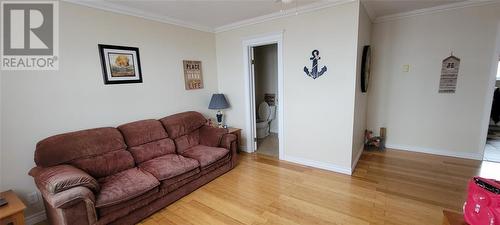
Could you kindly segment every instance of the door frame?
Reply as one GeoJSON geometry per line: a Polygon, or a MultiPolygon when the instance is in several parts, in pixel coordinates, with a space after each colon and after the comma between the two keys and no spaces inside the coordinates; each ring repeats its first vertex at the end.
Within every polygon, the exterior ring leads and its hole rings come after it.
{"type": "Polygon", "coordinates": [[[278,112],[278,131],[279,159],[283,159],[284,155],[284,109],[284,89],[283,62],[283,31],[279,31],[245,38],[242,43],[243,47],[243,60],[245,83],[246,122],[246,130],[249,131],[246,137],[246,148],[247,152],[254,152],[256,149],[256,108],[254,99],[255,97],[254,83],[255,79],[251,70],[251,49],[254,47],[271,44],[277,44],[277,53],[278,61],[277,59],[278,73],[278,93],[277,93],[279,101],[277,110],[278,112]]]}
{"type": "Polygon", "coordinates": [[[495,45],[494,54],[492,58],[491,74],[488,85],[488,92],[486,97],[486,101],[484,107],[482,123],[482,127],[480,135],[479,149],[480,151],[481,157],[480,161],[484,159],[485,146],[486,146],[488,130],[489,128],[490,117],[491,111],[494,92],[495,87],[496,83],[496,79],[498,63],[500,59],[500,20],[497,25],[497,33],[495,39],[495,45]]]}

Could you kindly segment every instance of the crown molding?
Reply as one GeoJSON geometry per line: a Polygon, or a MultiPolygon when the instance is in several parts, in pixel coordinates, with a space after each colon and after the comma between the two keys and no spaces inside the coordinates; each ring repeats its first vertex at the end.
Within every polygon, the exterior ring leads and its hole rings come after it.
{"type": "Polygon", "coordinates": [[[187,22],[165,16],[148,12],[147,12],[129,7],[127,7],[116,4],[110,2],[94,0],[63,0],[66,2],[72,3],[89,7],[103,10],[126,15],[138,17],[163,23],[169,24],[200,31],[213,33],[214,29],[213,28],[197,24],[187,22]]]}
{"type": "Polygon", "coordinates": [[[366,13],[372,22],[376,19],[376,15],[375,11],[371,8],[370,7],[366,7],[366,4],[367,0],[361,0],[360,3],[361,1],[360,7],[363,7],[366,13]]]}
{"type": "Polygon", "coordinates": [[[425,15],[442,12],[446,11],[470,7],[499,3],[499,0],[468,0],[466,1],[442,5],[428,8],[420,9],[412,11],[377,17],[374,19],[374,23],[380,23],[392,21],[407,18],[421,15],[425,15]]]}
{"type": "Polygon", "coordinates": [[[212,33],[217,33],[231,30],[246,26],[273,20],[286,17],[318,10],[335,6],[356,1],[357,0],[325,0],[296,8],[274,13],[240,21],[214,28],[193,23],[183,21],[169,17],[140,10],[129,7],[123,6],[110,2],[95,0],[64,0],[62,1],[98,9],[126,15],[133,16],[155,21],[169,24],[192,29],[212,33]]]}
{"type": "Polygon", "coordinates": [[[228,31],[247,26],[265,22],[282,18],[296,15],[314,11],[339,5],[354,2],[357,0],[331,0],[329,1],[322,1],[305,5],[300,7],[286,10],[282,12],[278,12],[265,15],[253,18],[240,21],[215,28],[215,33],[218,33],[228,31]]]}

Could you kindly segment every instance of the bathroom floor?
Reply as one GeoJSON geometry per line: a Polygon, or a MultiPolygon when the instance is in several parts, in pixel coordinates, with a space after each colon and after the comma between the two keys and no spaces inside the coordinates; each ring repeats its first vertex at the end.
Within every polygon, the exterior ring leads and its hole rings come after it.
{"type": "Polygon", "coordinates": [[[256,153],[262,154],[275,157],[277,158],[279,155],[278,134],[274,133],[270,133],[270,135],[262,139],[258,139],[257,142],[257,149],[256,153]]]}

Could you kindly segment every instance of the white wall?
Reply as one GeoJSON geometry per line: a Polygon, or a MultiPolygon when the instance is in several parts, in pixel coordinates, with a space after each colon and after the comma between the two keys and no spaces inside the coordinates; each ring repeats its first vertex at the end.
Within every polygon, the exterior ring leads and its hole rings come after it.
{"type": "Polygon", "coordinates": [[[363,49],[365,45],[370,45],[371,34],[372,26],[372,22],[368,16],[363,5],[359,5],[359,10],[358,34],[357,51],[357,57],[356,78],[355,101],[354,115],[353,133],[352,156],[351,167],[354,167],[359,157],[362,152],[364,145],[364,133],[366,129],[367,107],[367,93],[361,93],[361,67],[362,63],[363,49]]]}
{"type": "MultiPolygon", "coordinates": [[[[75,130],[105,126],[114,126],[140,119],[159,118],[174,113],[187,110],[196,110],[210,115],[214,113],[207,109],[211,94],[218,91],[216,68],[215,41],[214,34],[187,29],[128,16],[93,9],[60,1],[60,71],[2,71],[1,80],[1,163],[2,189],[13,189],[23,196],[36,190],[32,178],[27,175],[30,168],[34,166],[33,160],[35,145],[39,140],[52,135],[75,130]],[[143,84],[104,85],[102,76],[98,50],[98,43],[139,47],[140,52],[143,80],[143,84]],[[185,91],[182,64],[183,59],[201,60],[203,64],[204,90],[185,91]]],[[[27,215],[42,210],[42,205],[28,208],[27,215]]]]}
{"type": "Polygon", "coordinates": [[[380,126],[387,127],[387,146],[397,148],[470,158],[481,158],[485,140],[485,127],[489,116],[484,113],[491,105],[490,79],[493,75],[492,66],[495,48],[495,37],[500,19],[500,3],[462,8],[415,16],[375,24],[372,38],[373,54],[373,69],[371,85],[369,92],[368,128],[377,131],[380,126]],[[441,61],[452,52],[461,59],[456,94],[438,94],[441,61]],[[410,64],[410,72],[404,73],[401,67],[406,64],[410,64]]]}
{"type": "MultiPolygon", "coordinates": [[[[275,94],[276,98],[275,97],[276,109],[279,103],[278,88],[278,59],[277,50],[278,52],[277,44],[271,44],[269,45],[259,46],[254,48],[254,56],[255,62],[254,66],[255,84],[255,95],[256,107],[257,113],[259,104],[265,100],[265,94],[275,94]]],[[[271,132],[278,133],[278,112],[277,110],[275,119],[271,121],[270,128],[271,132]]]]}
{"type": "Polygon", "coordinates": [[[349,171],[351,166],[352,138],[356,63],[358,6],[360,2],[350,2],[329,8],[274,20],[216,34],[216,41],[219,88],[230,100],[233,106],[225,113],[229,125],[244,128],[242,136],[246,137],[248,133],[245,126],[247,114],[245,103],[245,85],[242,40],[252,36],[283,31],[284,96],[280,96],[280,102],[284,108],[284,149],[285,159],[323,167],[329,169],[349,171]],[[313,49],[319,49],[321,58],[320,66],[327,65],[328,72],[314,81],[303,72],[303,66],[312,67],[309,58],[313,49]]]}

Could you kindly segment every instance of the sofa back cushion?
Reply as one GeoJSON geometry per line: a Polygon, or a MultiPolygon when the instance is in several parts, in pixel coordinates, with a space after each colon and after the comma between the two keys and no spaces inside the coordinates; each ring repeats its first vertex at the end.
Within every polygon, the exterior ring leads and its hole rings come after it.
{"type": "Polygon", "coordinates": [[[175,144],[177,148],[177,152],[180,154],[186,150],[197,145],[199,145],[200,141],[200,135],[199,129],[193,131],[192,132],[182,136],[175,139],[175,144]]]}
{"type": "Polygon", "coordinates": [[[167,132],[170,138],[174,139],[177,151],[180,154],[185,150],[191,147],[195,146],[199,144],[199,128],[203,126],[207,122],[203,115],[197,112],[191,111],[180,113],[165,117],[160,120],[167,132]]]}
{"type": "Polygon", "coordinates": [[[150,120],[142,120],[121,125],[118,128],[123,134],[125,141],[129,148],[128,149],[132,154],[137,164],[163,155],[175,153],[175,145],[172,139],[169,138],[161,122],[152,119],[150,120]]]}
{"type": "Polygon", "coordinates": [[[88,173],[92,176],[98,178],[108,176],[130,168],[134,167],[134,161],[130,153],[126,149],[126,145],[120,132],[116,128],[106,127],[79,131],[61,134],[49,137],[37,143],[35,154],[35,162],[37,166],[48,167],[63,164],[69,164],[81,169],[88,173]]]}

